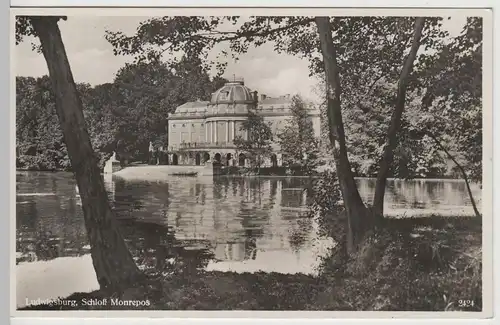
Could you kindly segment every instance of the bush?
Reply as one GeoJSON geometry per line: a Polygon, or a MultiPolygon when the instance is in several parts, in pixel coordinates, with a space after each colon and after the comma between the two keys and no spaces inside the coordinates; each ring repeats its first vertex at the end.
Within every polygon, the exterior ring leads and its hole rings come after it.
{"type": "MultiPolygon", "coordinates": [[[[337,299],[343,300],[354,310],[429,311],[461,310],[468,311],[482,311],[482,289],[481,240],[479,220],[472,218],[466,221],[461,217],[448,217],[446,221],[443,217],[389,220],[386,227],[379,229],[366,237],[360,246],[358,253],[347,262],[343,273],[337,276],[329,258],[325,258],[322,267],[322,274],[328,278],[330,283],[336,281],[335,292],[341,295],[337,299]],[[473,306],[460,305],[461,300],[475,301],[473,306]]],[[[334,304],[328,299],[323,297],[324,309],[334,304]]]]}

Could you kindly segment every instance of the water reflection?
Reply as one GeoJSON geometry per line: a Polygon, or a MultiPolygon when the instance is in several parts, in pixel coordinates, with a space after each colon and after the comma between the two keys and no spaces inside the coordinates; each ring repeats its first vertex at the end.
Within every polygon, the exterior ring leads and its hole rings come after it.
{"type": "MultiPolygon", "coordinates": [[[[474,215],[470,200],[465,183],[461,180],[397,180],[388,180],[385,198],[385,213],[391,216],[407,216],[436,214],[445,215],[474,215]]],[[[373,199],[373,194],[376,180],[372,179],[358,179],[357,182],[360,193],[365,202],[371,204],[373,199]]],[[[476,184],[471,184],[473,195],[480,211],[481,195],[481,188],[476,184]]]]}
{"type": "MultiPolygon", "coordinates": [[[[198,269],[232,271],[265,271],[314,273],[318,261],[317,257],[332,243],[329,239],[319,237],[315,220],[306,217],[305,208],[311,199],[308,195],[312,183],[304,178],[173,178],[166,183],[127,181],[119,179],[108,179],[104,181],[128,246],[140,267],[149,272],[190,272],[198,269]]],[[[27,173],[17,174],[17,242],[16,247],[17,263],[52,260],[59,257],[80,256],[90,253],[82,212],[72,175],[64,173],[27,173]]],[[[448,214],[473,214],[464,183],[457,181],[396,181],[389,181],[386,199],[387,214],[399,215],[439,213],[448,214]]],[[[360,179],[358,183],[362,197],[369,203],[373,194],[374,180],[360,179]]],[[[480,188],[473,187],[475,196],[480,199],[480,188]]]]}

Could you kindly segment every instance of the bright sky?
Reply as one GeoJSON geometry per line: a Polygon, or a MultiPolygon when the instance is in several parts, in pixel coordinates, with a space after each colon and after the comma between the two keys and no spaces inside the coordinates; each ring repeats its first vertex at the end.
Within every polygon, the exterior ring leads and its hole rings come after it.
{"type": "MultiPolygon", "coordinates": [[[[94,85],[111,82],[118,70],[127,62],[133,61],[131,57],[113,56],[112,47],[104,38],[105,30],[120,31],[130,35],[135,31],[139,23],[148,17],[70,16],[67,21],[60,21],[60,28],[75,80],[79,82],[86,82],[94,85]]],[[[230,62],[226,70],[226,78],[234,75],[245,78],[245,84],[252,89],[265,94],[276,96],[287,94],[300,94],[310,99],[314,99],[313,89],[317,82],[308,76],[308,62],[290,55],[274,53],[272,43],[256,48],[250,49],[248,53],[240,56],[240,60],[236,63],[230,62]]],[[[16,47],[15,54],[17,76],[41,76],[48,73],[46,64],[42,55],[31,50],[31,42],[26,41],[16,47]]],[[[457,35],[461,30],[465,21],[465,17],[454,17],[450,20],[445,21],[445,28],[453,35],[457,35]]]]}

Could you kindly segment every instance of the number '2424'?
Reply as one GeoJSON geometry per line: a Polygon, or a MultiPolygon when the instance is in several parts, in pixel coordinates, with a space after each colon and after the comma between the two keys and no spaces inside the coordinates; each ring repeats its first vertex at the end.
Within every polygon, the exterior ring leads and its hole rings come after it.
{"type": "Polygon", "coordinates": [[[474,305],[474,300],[466,300],[460,299],[462,300],[458,300],[458,303],[459,307],[473,307],[474,305]]]}

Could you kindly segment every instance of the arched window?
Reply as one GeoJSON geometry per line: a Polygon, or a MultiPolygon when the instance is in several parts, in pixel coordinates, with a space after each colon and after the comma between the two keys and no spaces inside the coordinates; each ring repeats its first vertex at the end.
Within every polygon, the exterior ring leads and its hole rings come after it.
{"type": "Polygon", "coordinates": [[[277,158],[276,154],[272,154],[271,157],[272,168],[273,167],[277,167],[277,158]]]}
{"type": "Polygon", "coordinates": [[[203,161],[204,163],[210,160],[210,156],[209,153],[205,152],[203,156],[203,161]]]}
{"type": "Polygon", "coordinates": [[[238,159],[238,164],[240,167],[244,167],[245,165],[246,157],[244,153],[240,153],[238,159]]]}
{"type": "Polygon", "coordinates": [[[221,161],[221,155],[220,153],[216,153],[214,156],[214,162],[220,163],[221,161]]]}

